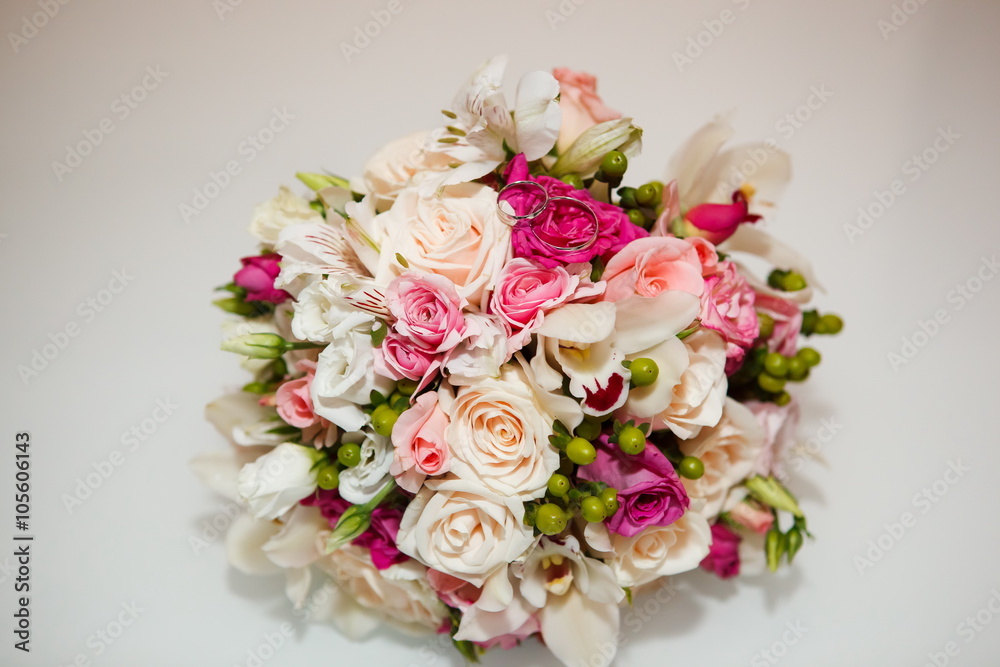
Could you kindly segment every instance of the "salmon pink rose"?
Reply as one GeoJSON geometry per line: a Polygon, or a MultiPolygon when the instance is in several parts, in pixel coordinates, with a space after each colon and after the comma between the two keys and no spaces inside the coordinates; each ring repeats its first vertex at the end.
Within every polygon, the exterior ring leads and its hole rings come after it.
{"type": "Polygon", "coordinates": [[[300,429],[309,427],[318,423],[321,419],[314,413],[310,389],[315,373],[316,363],[308,360],[301,360],[297,365],[298,370],[307,372],[305,376],[285,382],[277,388],[275,398],[277,411],[283,420],[290,425],[300,429]]]}
{"type": "Polygon", "coordinates": [[[617,301],[633,295],[652,297],[668,290],[681,290],[700,297],[704,291],[703,266],[698,250],[686,240],[673,237],[648,237],[632,241],[609,260],[602,278],[607,284],[603,300],[617,301]]]}
{"type": "Polygon", "coordinates": [[[449,422],[448,417],[439,405],[437,392],[428,392],[419,396],[411,407],[400,415],[393,428],[391,439],[396,449],[390,471],[400,487],[412,493],[417,493],[427,476],[440,475],[450,471],[451,455],[444,435],[449,422]]]}
{"type": "Polygon", "coordinates": [[[597,92],[597,80],[593,75],[560,67],[553,70],[552,74],[559,83],[559,106],[562,112],[562,120],[556,145],[560,153],[566,151],[584,131],[597,124],[621,118],[621,113],[607,107],[597,92]]]}

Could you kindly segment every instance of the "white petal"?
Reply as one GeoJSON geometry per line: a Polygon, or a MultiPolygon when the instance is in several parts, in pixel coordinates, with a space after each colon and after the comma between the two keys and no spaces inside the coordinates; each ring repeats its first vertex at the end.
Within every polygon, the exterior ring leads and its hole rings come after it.
{"type": "Polygon", "coordinates": [[[550,73],[542,71],[527,73],[519,82],[515,114],[517,149],[524,154],[527,161],[533,161],[547,154],[554,144],[558,136],[561,118],[561,110],[556,98],[559,94],[559,83],[550,73]]]}
{"type": "Polygon", "coordinates": [[[373,611],[361,605],[330,581],[314,597],[327,603],[315,610],[315,618],[322,620],[330,620],[346,638],[357,641],[368,635],[383,623],[384,619],[373,611]]]}
{"type": "Polygon", "coordinates": [[[290,568],[286,570],[286,584],[285,589],[286,595],[292,603],[296,609],[301,609],[308,596],[312,581],[312,574],[311,569],[307,567],[301,568],[290,568]]]}
{"type": "MultiPolygon", "coordinates": [[[[246,392],[237,392],[223,396],[206,405],[205,418],[224,436],[236,445],[255,445],[280,444],[283,440],[283,436],[272,434],[257,434],[253,436],[250,427],[269,420],[277,416],[274,411],[260,405],[256,395],[246,392]]],[[[275,426],[281,422],[275,422],[275,426]]]]}
{"type": "Polygon", "coordinates": [[[242,502],[238,491],[237,482],[238,474],[244,465],[255,460],[271,448],[265,447],[236,447],[223,451],[207,453],[195,457],[190,463],[192,470],[205,485],[226,498],[238,502],[242,502]]]}
{"type": "Polygon", "coordinates": [[[588,174],[593,172],[608,151],[616,149],[635,139],[636,134],[641,135],[641,131],[633,125],[631,118],[619,118],[594,125],[582,133],[576,140],[557,160],[549,170],[550,175],[557,177],[570,173],[588,174]]]}
{"type": "Polygon", "coordinates": [[[591,665],[595,656],[603,656],[607,659],[598,664],[610,665],[617,650],[617,637],[620,624],[619,605],[595,602],[578,591],[575,587],[571,587],[567,593],[561,596],[550,596],[548,602],[538,615],[545,644],[565,666],[591,665]]]}
{"type": "Polygon", "coordinates": [[[610,302],[602,302],[593,304],[568,304],[547,314],[536,333],[541,336],[581,343],[595,343],[607,339],[615,329],[616,309],[615,304],[610,302]]]}
{"type": "MultiPolygon", "coordinates": [[[[754,225],[741,225],[734,234],[720,248],[727,252],[744,252],[757,256],[782,269],[793,269],[804,277],[808,287],[797,292],[781,292],[775,294],[800,303],[807,302],[812,293],[811,287],[824,291],[816,276],[808,259],[801,253],[790,246],[776,239],[766,231],[754,225]]],[[[740,272],[744,275],[750,273],[744,270],[740,272]]]]}
{"type": "Polygon", "coordinates": [[[287,522],[278,533],[262,546],[262,549],[274,563],[286,568],[300,568],[308,566],[321,556],[317,548],[317,536],[320,532],[329,530],[329,523],[321,514],[317,507],[298,505],[293,510],[287,522]]]}
{"type": "Polygon", "coordinates": [[[690,206],[707,200],[698,198],[707,196],[716,187],[716,183],[705,184],[704,173],[710,162],[722,147],[733,135],[733,130],[726,117],[717,117],[696,132],[675,155],[670,164],[668,180],[677,179],[681,201],[690,206]]]}
{"type": "Polygon", "coordinates": [[[269,559],[261,547],[280,531],[281,525],[275,521],[258,520],[247,514],[241,514],[233,523],[226,534],[226,549],[230,563],[237,569],[247,574],[265,575],[280,572],[281,568],[269,559]]]}
{"type": "Polygon", "coordinates": [[[617,302],[615,348],[628,355],[649,348],[675,336],[690,325],[697,316],[700,309],[700,299],[689,293],[678,290],[667,290],[654,297],[632,296],[617,302]]]}

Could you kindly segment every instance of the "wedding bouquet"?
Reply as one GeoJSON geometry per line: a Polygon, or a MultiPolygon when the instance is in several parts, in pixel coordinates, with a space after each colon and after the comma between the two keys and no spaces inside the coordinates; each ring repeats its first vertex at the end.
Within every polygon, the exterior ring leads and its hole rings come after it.
{"type": "Polygon", "coordinates": [[[790,392],[821,360],[799,337],[839,332],[842,319],[805,308],[817,283],[806,260],[762,230],[759,220],[790,176],[789,158],[773,144],[724,148],[732,129],[720,119],[700,130],[674,158],[668,180],[622,185],[641,144],[641,129],[600,101],[593,76],[565,69],[524,75],[511,105],[500,86],[506,59],[487,62],[458,94],[439,128],[395,140],[372,156],[358,179],[315,173],[297,174],[313,192],[305,199],[286,189],[256,208],[251,227],[261,252],[245,258],[217,305],[235,315],[222,349],[243,355],[253,381],[208,406],[208,416],[235,447],[197,459],[194,468],[207,483],[246,508],[226,535],[232,565],[248,573],[285,572],[291,602],[308,618],[329,620],[355,638],[386,622],[411,632],[439,633],[471,661],[491,647],[509,648],[535,635],[566,665],[608,664],[619,642],[619,607],[660,578],[702,568],[724,578],[792,561],[809,532],[800,506],[784,485],[783,458],[795,443],[796,404],[790,392]],[[746,268],[747,259],[772,270],[761,278],[746,268]]]}

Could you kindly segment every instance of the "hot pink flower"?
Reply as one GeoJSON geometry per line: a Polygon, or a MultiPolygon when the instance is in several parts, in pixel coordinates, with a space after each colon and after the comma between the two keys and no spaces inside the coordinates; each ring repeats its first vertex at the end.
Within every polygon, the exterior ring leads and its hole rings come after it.
{"type": "Polygon", "coordinates": [[[738,576],[740,569],[739,544],[742,538],[724,524],[718,523],[711,527],[712,540],[709,555],[704,558],[700,564],[703,569],[714,573],[721,578],[726,579],[738,576]]]}
{"type": "Polygon", "coordinates": [[[280,272],[279,262],[283,259],[279,253],[270,253],[268,254],[245,257],[240,260],[243,267],[234,276],[233,280],[236,285],[247,290],[246,299],[250,301],[262,301],[279,304],[288,299],[290,295],[283,290],[274,288],[274,282],[280,272]]]}
{"type": "Polygon", "coordinates": [[[618,301],[632,295],[655,296],[666,290],[682,290],[700,297],[705,289],[705,281],[702,276],[703,266],[698,249],[686,240],[673,237],[648,237],[632,241],[609,260],[602,278],[607,284],[604,296],[605,301],[618,301]]]}
{"type": "Polygon", "coordinates": [[[609,530],[627,537],[638,535],[648,526],[667,526],[683,516],[690,503],[687,493],[672,465],[658,448],[649,445],[640,455],[625,455],[617,445],[608,443],[607,436],[602,436],[597,446],[597,458],[595,462],[579,468],[578,475],[581,479],[604,482],[618,490],[619,510],[605,522],[609,530]]]}
{"type": "Polygon", "coordinates": [[[756,310],[770,316],[774,322],[774,329],[767,341],[769,351],[776,352],[786,356],[792,356],[797,352],[798,339],[802,324],[802,313],[800,307],[795,303],[779,297],[758,293],[756,297],[756,310]]]}
{"type": "Polygon", "coordinates": [[[418,492],[426,476],[440,475],[450,471],[450,450],[445,439],[445,432],[450,420],[439,405],[437,392],[429,392],[420,395],[411,407],[400,415],[392,430],[392,441],[395,447],[395,454],[390,470],[400,487],[412,493],[418,492]]]}
{"type": "Polygon", "coordinates": [[[705,279],[705,290],[702,296],[700,318],[703,326],[716,331],[723,335],[727,343],[727,373],[735,372],[743,362],[746,352],[759,334],[759,323],[754,307],[756,293],[749,287],[745,278],[738,273],[734,264],[728,261],[719,263],[716,272],[705,279]]]}
{"type": "Polygon", "coordinates": [[[717,245],[732,236],[740,224],[746,222],[753,223],[759,220],[761,216],[749,213],[748,203],[742,191],[738,190],[732,194],[732,204],[704,203],[693,207],[687,211],[684,217],[685,221],[685,227],[688,236],[699,236],[708,240],[717,245]]]}
{"type": "Polygon", "coordinates": [[[760,534],[765,534],[771,528],[774,518],[772,513],[750,504],[746,502],[741,502],[729,512],[732,519],[751,530],[760,534]]]}
{"type": "Polygon", "coordinates": [[[322,419],[315,414],[310,391],[316,368],[316,363],[308,360],[303,360],[297,363],[298,370],[307,372],[305,376],[285,382],[277,390],[275,396],[275,403],[278,413],[285,422],[292,426],[299,428],[306,428],[316,424],[322,419]]]}
{"type": "MultiPolygon", "coordinates": [[[[352,541],[352,544],[370,549],[373,564],[380,570],[386,569],[395,564],[406,561],[410,558],[398,550],[396,544],[402,513],[398,508],[379,506],[371,512],[371,524],[366,531],[352,541]]],[[[320,490],[300,501],[301,505],[318,507],[322,516],[328,521],[331,528],[335,527],[340,517],[353,504],[340,497],[338,490],[320,490]]]]}
{"type": "Polygon", "coordinates": [[[555,79],[559,82],[560,94],[559,106],[562,112],[562,117],[557,144],[558,151],[562,152],[569,148],[582,133],[596,124],[620,118],[620,113],[606,106],[596,92],[597,82],[593,75],[564,68],[555,68],[552,73],[555,79]]]}
{"type": "MultiPolygon", "coordinates": [[[[533,181],[543,186],[550,198],[565,197],[581,202],[592,210],[597,219],[597,235],[594,239],[594,219],[577,207],[561,202],[550,202],[549,208],[534,221],[522,221],[515,225],[511,239],[515,256],[530,258],[547,267],[590,261],[595,258],[620,249],[634,239],[648,236],[648,232],[636,225],[632,224],[622,208],[594,199],[587,190],[578,190],[558,179],[543,175],[531,176],[523,154],[517,154],[509,163],[504,173],[505,181],[533,181]],[[558,248],[581,248],[567,251],[558,248]]],[[[524,214],[536,207],[538,197],[529,191],[504,199],[519,214],[524,214]]]]}
{"type": "Polygon", "coordinates": [[[437,275],[406,272],[392,280],[387,289],[387,302],[391,314],[395,319],[393,330],[410,340],[414,345],[432,353],[442,353],[451,350],[462,340],[466,327],[462,309],[465,305],[458,295],[454,284],[447,278],[437,275]]]}

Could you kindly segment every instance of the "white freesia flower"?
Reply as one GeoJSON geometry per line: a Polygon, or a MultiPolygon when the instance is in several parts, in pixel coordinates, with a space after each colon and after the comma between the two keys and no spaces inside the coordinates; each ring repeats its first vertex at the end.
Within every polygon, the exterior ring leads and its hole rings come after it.
{"type": "Polygon", "coordinates": [[[407,633],[416,635],[433,633],[438,630],[447,616],[447,609],[427,583],[426,568],[414,561],[407,561],[379,571],[371,561],[370,552],[365,548],[348,545],[338,549],[316,563],[337,585],[332,589],[324,589],[327,599],[326,612],[334,623],[351,637],[357,638],[375,628],[378,620],[385,620],[407,633]]]}
{"type": "Polygon", "coordinates": [[[360,430],[368,421],[368,416],[362,411],[361,406],[369,403],[371,390],[377,390],[386,395],[390,394],[394,383],[389,379],[376,375],[374,368],[374,355],[369,326],[365,328],[356,328],[333,340],[319,355],[315,375],[311,387],[314,412],[347,432],[360,430]]]}
{"type": "Polygon", "coordinates": [[[494,493],[525,500],[543,495],[548,481],[559,465],[559,453],[549,442],[554,416],[547,411],[520,367],[512,365],[504,368],[499,379],[488,379],[459,389],[450,414],[451,419],[445,433],[452,455],[451,472],[464,480],[476,481],[494,493]]]}
{"type": "Polygon", "coordinates": [[[274,519],[283,515],[297,503],[316,490],[316,476],[312,468],[321,456],[315,449],[285,442],[254,461],[244,466],[238,477],[238,487],[241,498],[247,503],[254,517],[260,519],[274,519]]]}
{"type": "Polygon", "coordinates": [[[328,343],[348,334],[355,329],[362,330],[371,326],[375,318],[371,313],[357,309],[348,297],[372,286],[369,281],[341,274],[333,274],[327,278],[314,282],[301,291],[294,305],[295,315],[291,324],[292,331],[298,339],[321,343],[328,343]]]}
{"type": "Polygon", "coordinates": [[[523,523],[524,510],[523,501],[493,494],[476,482],[450,475],[440,480],[429,480],[407,507],[403,516],[397,538],[397,547],[404,553],[437,570],[480,586],[493,574],[521,555],[534,541],[533,530],[523,523]]]}
{"type": "Polygon", "coordinates": [[[428,152],[425,148],[429,132],[419,131],[392,141],[370,157],[363,167],[363,178],[352,181],[352,189],[363,194],[372,195],[377,210],[386,210],[391,206],[399,192],[404,188],[421,183],[427,177],[447,170],[450,158],[442,153],[428,152]]]}
{"type": "Polygon", "coordinates": [[[485,291],[493,286],[510,253],[510,228],[500,220],[497,207],[497,193],[488,186],[470,183],[447,188],[441,197],[423,198],[414,187],[403,190],[390,210],[377,216],[377,228],[386,235],[380,246],[379,267],[375,276],[377,284],[384,285],[406,270],[438,274],[454,282],[460,296],[478,305],[485,291]],[[399,256],[407,263],[405,267],[399,262],[399,256]]]}
{"type": "Polygon", "coordinates": [[[339,494],[346,500],[357,505],[368,503],[391,478],[389,471],[393,460],[394,451],[389,439],[372,432],[365,431],[344,434],[341,442],[359,444],[361,451],[361,461],[355,466],[342,470],[339,476],[339,494]]]}
{"type": "Polygon", "coordinates": [[[680,443],[681,450],[685,455],[698,457],[703,461],[705,472],[698,480],[681,479],[690,497],[706,500],[701,513],[707,517],[713,517],[721,510],[731,488],[750,475],[764,445],[763,430],[754,415],[746,406],[731,398],[727,398],[721,420],[716,426],[705,428],[695,437],[680,443]]]}
{"type": "Polygon", "coordinates": [[[650,526],[636,536],[628,537],[617,534],[609,534],[615,557],[609,563],[620,585],[624,587],[636,587],[653,581],[663,576],[673,575],[695,569],[708,554],[712,540],[710,527],[705,517],[690,511],[668,526],[650,526]]]}
{"type": "Polygon", "coordinates": [[[558,136],[561,114],[558,102],[559,84],[551,74],[541,71],[531,72],[522,77],[517,89],[517,99],[513,110],[509,108],[501,84],[507,61],[506,56],[497,56],[484,64],[454,99],[447,126],[431,133],[427,142],[427,152],[445,154],[459,165],[438,177],[425,180],[421,191],[430,196],[440,187],[470,181],[489,173],[506,159],[504,143],[513,151],[524,153],[529,161],[541,158],[553,147],[558,136]]]}
{"type": "Polygon", "coordinates": [[[282,186],[277,196],[256,206],[254,210],[250,231],[263,244],[272,246],[277,243],[280,232],[287,227],[303,223],[309,223],[322,222],[322,216],[310,207],[308,201],[292,192],[289,188],[282,186]]]}

